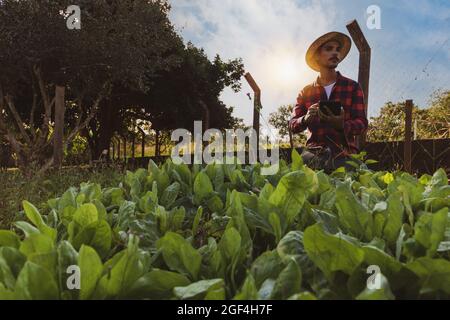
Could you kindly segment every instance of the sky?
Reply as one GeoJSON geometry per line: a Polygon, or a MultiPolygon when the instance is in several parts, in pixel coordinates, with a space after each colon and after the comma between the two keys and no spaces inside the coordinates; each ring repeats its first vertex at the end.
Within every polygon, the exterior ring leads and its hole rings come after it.
{"type": "MultiPolygon", "coordinates": [[[[262,114],[261,127],[267,126],[269,115],[282,105],[294,104],[299,91],[319,75],[308,67],[304,58],[308,46],[319,36],[330,31],[339,31],[349,35],[345,25],[353,19],[357,20],[371,48],[371,67],[369,87],[368,117],[379,115],[380,108],[388,101],[397,102],[411,99],[420,107],[426,107],[433,92],[437,90],[450,90],[450,0],[382,0],[376,1],[354,0],[170,0],[171,6],[170,19],[187,44],[189,40],[195,45],[203,48],[211,60],[218,53],[223,60],[242,58],[246,72],[250,72],[261,89],[262,114]],[[377,5],[380,10],[380,29],[368,29],[367,20],[371,18],[366,9],[372,5],[377,5]]],[[[252,123],[253,103],[246,95],[252,91],[243,77],[241,91],[235,94],[230,88],[223,91],[221,98],[226,105],[234,107],[234,116],[241,117],[248,126],[252,123]]],[[[354,42],[349,53],[336,69],[349,78],[357,80],[359,55],[354,42]]]]}

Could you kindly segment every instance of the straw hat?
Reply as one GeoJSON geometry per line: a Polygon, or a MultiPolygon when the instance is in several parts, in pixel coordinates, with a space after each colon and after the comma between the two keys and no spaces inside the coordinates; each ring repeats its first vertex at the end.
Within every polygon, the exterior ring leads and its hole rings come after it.
{"type": "Polygon", "coordinates": [[[334,40],[341,44],[341,53],[340,62],[344,59],[348,53],[351,47],[351,41],[350,37],[342,33],[338,32],[330,32],[323,35],[318,38],[311,44],[306,53],[306,61],[309,67],[316,71],[320,71],[319,65],[317,63],[314,57],[317,50],[324,44],[329,41],[334,40]]]}

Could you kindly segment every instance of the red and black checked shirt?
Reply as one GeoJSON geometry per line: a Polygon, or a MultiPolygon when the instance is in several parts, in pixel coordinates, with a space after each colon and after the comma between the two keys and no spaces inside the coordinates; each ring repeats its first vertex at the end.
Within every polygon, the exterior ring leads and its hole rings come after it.
{"type": "Polygon", "coordinates": [[[350,153],[358,153],[355,136],[362,134],[367,129],[368,125],[365,109],[363,92],[360,86],[357,82],[343,76],[338,71],[336,82],[331,92],[329,100],[340,101],[344,109],[344,127],[343,131],[339,131],[333,128],[328,124],[320,120],[317,115],[308,126],[303,124],[303,119],[311,105],[322,100],[328,100],[325,90],[322,86],[318,84],[318,78],[311,84],[307,86],[299,93],[296,104],[293,111],[293,116],[289,123],[292,133],[302,132],[307,129],[307,146],[329,145],[335,153],[341,153],[342,151],[350,153]]]}

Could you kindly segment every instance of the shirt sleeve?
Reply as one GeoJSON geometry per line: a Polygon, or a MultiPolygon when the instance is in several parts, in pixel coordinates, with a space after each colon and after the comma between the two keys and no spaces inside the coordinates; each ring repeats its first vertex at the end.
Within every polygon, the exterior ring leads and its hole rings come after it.
{"type": "Polygon", "coordinates": [[[351,118],[345,121],[344,126],[344,131],[345,135],[354,135],[352,136],[360,135],[366,130],[368,126],[368,122],[365,110],[364,95],[360,86],[357,82],[353,91],[352,98],[352,105],[350,110],[350,114],[351,118]]]}
{"type": "Polygon", "coordinates": [[[289,126],[293,134],[294,133],[302,132],[307,129],[307,125],[304,124],[303,120],[307,112],[307,109],[305,105],[303,97],[304,93],[303,89],[299,94],[297,98],[295,107],[294,107],[291,120],[289,122],[289,126]]]}

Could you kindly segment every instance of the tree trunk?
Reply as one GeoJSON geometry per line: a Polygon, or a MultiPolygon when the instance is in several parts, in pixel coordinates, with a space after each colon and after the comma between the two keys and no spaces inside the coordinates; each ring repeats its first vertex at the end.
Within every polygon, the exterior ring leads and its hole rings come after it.
{"type": "Polygon", "coordinates": [[[288,128],[289,134],[289,140],[291,149],[295,148],[294,147],[293,140],[293,135],[291,130],[289,129],[291,128],[288,128]]]}
{"type": "Polygon", "coordinates": [[[145,133],[142,129],[141,131],[142,135],[141,146],[141,157],[144,158],[145,156],[145,133]]]}
{"type": "Polygon", "coordinates": [[[55,87],[55,125],[54,129],[53,152],[53,163],[54,167],[59,168],[62,166],[63,156],[63,150],[64,128],[65,101],[65,87],[57,85],[55,87]]]}
{"type": "Polygon", "coordinates": [[[205,131],[209,129],[210,127],[210,111],[208,107],[204,101],[202,100],[198,101],[203,109],[203,130],[205,131]]]}
{"type": "Polygon", "coordinates": [[[124,161],[126,161],[127,155],[127,144],[126,137],[124,137],[124,161]]]}
{"type": "Polygon", "coordinates": [[[97,133],[91,137],[88,135],[87,137],[90,142],[91,153],[92,159],[99,159],[103,151],[104,150],[108,150],[112,140],[113,134],[118,117],[116,113],[116,108],[112,106],[109,100],[105,100],[100,104],[100,108],[98,113],[96,117],[96,121],[92,121],[90,127],[91,131],[97,133]]]}
{"type": "Polygon", "coordinates": [[[135,136],[133,133],[132,142],[132,148],[131,146],[132,150],[132,158],[134,161],[135,157],[135,136]]]}
{"type": "Polygon", "coordinates": [[[111,141],[112,151],[112,156],[111,158],[114,162],[115,158],[115,145],[114,141],[111,141]]]}
{"type": "Polygon", "coordinates": [[[157,130],[155,130],[155,156],[159,156],[160,155],[159,152],[159,131],[157,130]]]}
{"type": "Polygon", "coordinates": [[[120,161],[121,142],[119,138],[117,140],[117,156],[118,154],[117,160],[119,160],[120,161]]]}

